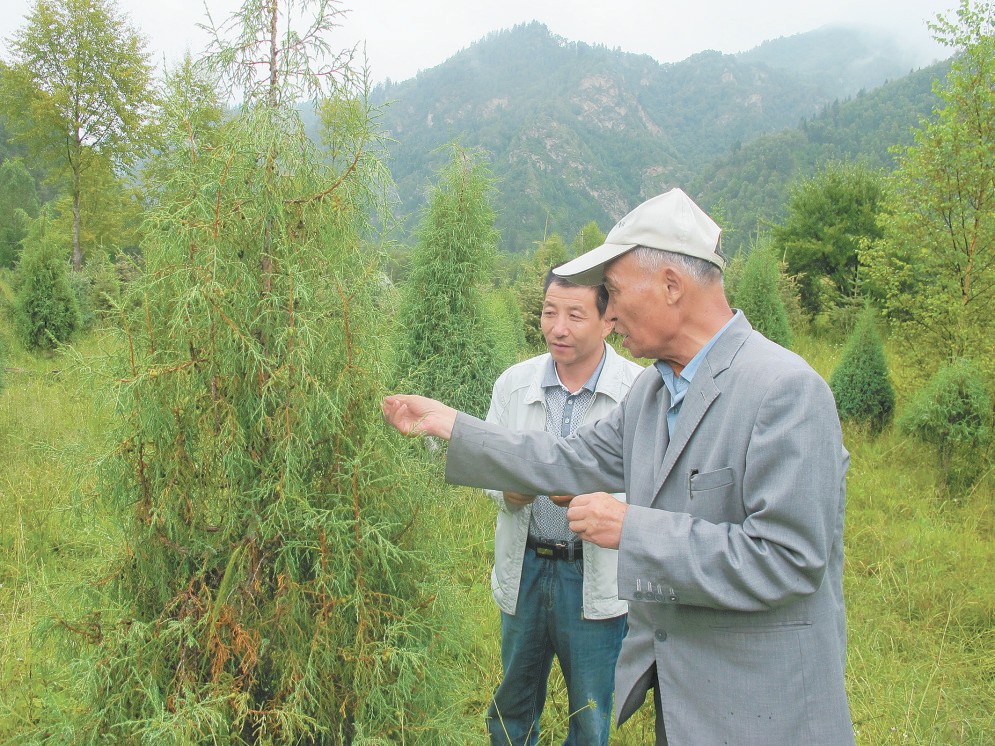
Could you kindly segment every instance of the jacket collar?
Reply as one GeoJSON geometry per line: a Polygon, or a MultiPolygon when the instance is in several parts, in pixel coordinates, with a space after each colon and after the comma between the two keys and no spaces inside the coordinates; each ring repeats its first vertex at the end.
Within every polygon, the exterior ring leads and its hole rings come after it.
{"type": "MultiPolygon", "coordinates": [[[[607,396],[618,404],[624,398],[625,392],[622,381],[622,368],[624,359],[616,352],[612,346],[605,342],[605,355],[604,366],[595,388],[595,399],[599,394],[607,396]]],[[[538,359],[539,366],[537,375],[533,376],[526,395],[526,403],[545,402],[545,393],[541,384],[546,367],[549,363],[551,356],[548,352],[538,359]]]]}
{"type": "Polygon", "coordinates": [[[676,462],[711,405],[720,394],[714,379],[728,368],[753,329],[744,315],[740,314],[726,330],[707,354],[692,381],[684,400],[672,437],[660,441],[663,451],[657,454],[655,479],[657,495],[676,462]]]}

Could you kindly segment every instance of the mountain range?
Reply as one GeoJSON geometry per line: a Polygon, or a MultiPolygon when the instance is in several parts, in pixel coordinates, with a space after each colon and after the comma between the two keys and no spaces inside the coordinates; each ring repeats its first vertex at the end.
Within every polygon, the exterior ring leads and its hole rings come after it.
{"type": "Polygon", "coordinates": [[[383,82],[372,91],[372,102],[381,108],[380,125],[391,140],[389,166],[395,183],[398,215],[409,219],[404,233],[410,236],[436,172],[449,155],[444,145],[457,139],[463,147],[477,150],[490,166],[497,190],[494,201],[502,251],[526,252],[555,231],[568,243],[592,219],[605,231],[638,203],[675,185],[684,188],[707,210],[716,210],[727,233],[726,250],[736,251],[765,222],[780,219],[791,183],[831,159],[859,159],[886,171],[895,165],[890,147],[910,145],[914,126],[938,103],[931,86],[949,70],[949,60],[916,70],[907,52],[881,32],[852,28],[828,28],[768,42],[736,56],[706,50],[677,63],[661,64],[649,57],[562,39],[537,21],[490,34],[439,65],[403,82],[383,82]]]}

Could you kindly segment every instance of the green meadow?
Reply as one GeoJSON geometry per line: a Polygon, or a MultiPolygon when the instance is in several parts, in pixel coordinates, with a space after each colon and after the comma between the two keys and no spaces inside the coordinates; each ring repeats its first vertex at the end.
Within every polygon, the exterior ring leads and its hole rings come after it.
{"type": "MultiPolygon", "coordinates": [[[[995,744],[995,482],[989,453],[978,453],[965,468],[970,476],[942,485],[934,451],[906,439],[890,426],[877,436],[847,426],[843,432],[851,457],[848,485],[845,585],[849,626],[848,688],[857,743],[872,746],[891,744],[995,744]]],[[[20,348],[5,320],[0,327],[8,348],[0,406],[0,743],[18,743],[18,735],[54,699],[71,706],[76,695],[69,672],[75,651],[93,637],[87,629],[72,630],[76,647],[57,643],[51,632],[77,618],[81,587],[107,582],[111,558],[130,540],[111,522],[89,469],[101,448],[104,425],[113,417],[98,386],[85,375],[89,360],[109,353],[99,329],[63,352],[39,357],[20,348]]],[[[442,485],[441,464],[434,520],[439,542],[449,547],[456,560],[451,589],[474,622],[472,639],[466,639],[467,679],[473,683],[459,706],[480,714],[479,743],[485,743],[482,713],[500,677],[498,613],[489,596],[494,508],[478,491],[442,485]]],[[[566,693],[558,673],[554,671],[539,743],[559,744],[566,733],[566,693]]],[[[793,346],[827,379],[842,350],[841,344],[802,335],[793,346]]],[[[652,707],[647,707],[611,737],[613,745],[634,745],[652,742],[652,707]]],[[[894,355],[888,356],[901,407],[908,396],[903,384],[910,373],[894,355]]]]}

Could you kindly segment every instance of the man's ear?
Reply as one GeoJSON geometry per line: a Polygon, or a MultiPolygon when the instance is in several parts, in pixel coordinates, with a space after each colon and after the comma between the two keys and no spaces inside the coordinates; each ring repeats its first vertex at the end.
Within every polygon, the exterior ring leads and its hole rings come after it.
{"type": "Polygon", "coordinates": [[[672,265],[664,265],[661,269],[661,278],[665,301],[669,304],[673,304],[680,300],[687,290],[688,279],[678,268],[672,265]]]}
{"type": "Polygon", "coordinates": [[[604,339],[614,330],[615,321],[608,318],[606,313],[606,315],[602,316],[601,320],[603,324],[602,337],[604,339]]]}

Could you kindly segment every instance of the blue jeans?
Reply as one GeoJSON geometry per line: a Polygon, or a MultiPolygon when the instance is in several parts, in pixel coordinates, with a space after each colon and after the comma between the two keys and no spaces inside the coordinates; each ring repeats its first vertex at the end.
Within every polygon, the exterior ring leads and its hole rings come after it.
{"type": "Polygon", "coordinates": [[[526,549],[515,616],[502,612],[502,660],[504,677],[489,707],[487,723],[492,746],[532,746],[538,742],[540,718],[547,694],[547,681],[555,653],[567,685],[570,717],[567,737],[563,746],[607,746],[611,720],[615,665],[626,630],[626,616],[587,621],[582,616],[583,562],[538,558],[533,549],[526,549]]]}

